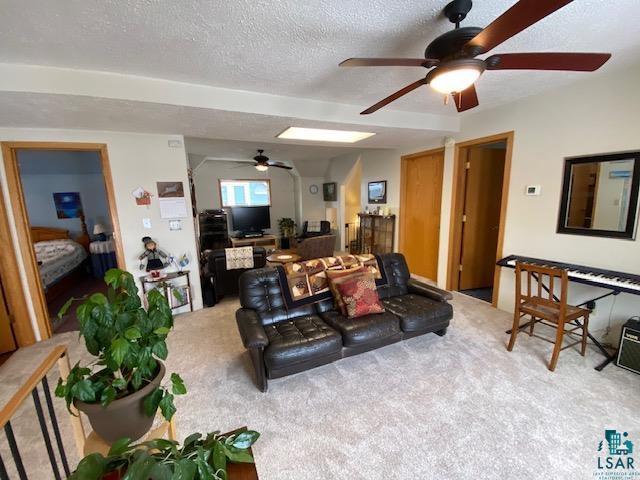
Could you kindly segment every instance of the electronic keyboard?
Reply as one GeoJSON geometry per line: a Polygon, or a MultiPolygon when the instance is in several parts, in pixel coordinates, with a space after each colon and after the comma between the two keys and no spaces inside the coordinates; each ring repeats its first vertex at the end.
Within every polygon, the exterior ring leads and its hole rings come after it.
{"type": "Polygon", "coordinates": [[[544,267],[552,267],[567,270],[569,280],[575,282],[602,288],[611,289],[618,293],[623,292],[640,295],[640,275],[633,274],[622,272],[602,269],[581,265],[558,262],[550,260],[527,257],[516,255],[511,255],[498,261],[497,265],[505,267],[515,268],[516,262],[528,263],[544,267]]]}

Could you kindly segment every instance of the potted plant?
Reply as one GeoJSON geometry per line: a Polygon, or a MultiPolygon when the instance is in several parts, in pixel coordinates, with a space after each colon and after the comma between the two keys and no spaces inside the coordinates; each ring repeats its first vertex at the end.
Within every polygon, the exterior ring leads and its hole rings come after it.
{"type": "Polygon", "coordinates": [[[290,249],[290,239],[295,235],[295,231],[296,225],[293,219],[285,217],[278,220],[278,225],[281,237],[281,249],[290,249]]]}
{"type": "Polygon", "coordinates": [[[86,414],[94,430],[106,441],[113,442],[124,437],[136,439],[148,432],[159,407],[165,419],[170,420],[175,413],[174,396],[187,393],[181,377],[175,373],[170,374],[170,389],[160,384],[166,372],[162,360],[166,359],[168,354],[166,339],[173,325],[173,317],[166,298],[157,289],[147,293],[148,309],[143,308],[133,276],[129,273],[118,269],[112,269],[106,272],[104,279],[109,288],[107,294],[95,293],[81,299],[69,299],[58,314],[62,318],[74,302],[82,301],[75,311],[80,325],[80,334],[84,339],[87,351],[97,358],[87,366],[74,365],[66,380],[59,379],[55,392],[56,396],[65,398],[68,409],[73,401],[77,409],[86,414]]]}
{"type": "Polygon", "coordinates": [[[249,450],[251,446],[260,437],[258,432],[246,430],[235,434],[224,436],[217,432],[210,433],[204,437],[199,433],[192,434],[185,439],[182,448],[177,442],[164,439],[157,439],[133,445],[127,437],[114,443],[106,457],[99,453],[90,454],[80,461],[76,470],[68,480],[117,480],[121,478],[125,480],[170,479],[209,480],[227,480],[227,462],[246,463],[253,463],[254,459],[249,450]]]}

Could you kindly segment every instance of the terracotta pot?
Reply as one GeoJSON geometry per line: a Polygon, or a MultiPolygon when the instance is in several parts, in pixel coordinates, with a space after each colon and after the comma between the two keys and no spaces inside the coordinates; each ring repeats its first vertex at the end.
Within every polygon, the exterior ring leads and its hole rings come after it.
{"type": "Polygon", "coordinates": [[[159,386],[165,374],[165,368],[162,362],[158,362],[160,368],[156,377],[139,391],[127,396],[113,401],[105,408],[99,403],[87,403],[76,400],[75,405],[79,410],[86,414],[93,429],[102,439],[108,442],[113,442],[126,436],[132,440],[138,439],[148,432],[153,424],[155,414],[150,417],[145,414],[143,404],[145,398],[159,386]]]}

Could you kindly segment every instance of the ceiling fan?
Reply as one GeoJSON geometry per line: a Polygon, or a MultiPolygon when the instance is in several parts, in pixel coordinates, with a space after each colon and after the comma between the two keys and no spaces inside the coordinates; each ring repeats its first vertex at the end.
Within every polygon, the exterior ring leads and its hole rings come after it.
{"type": "MultiPolygon", "coordinates": [[[[269,162],[269,157],[263,155],[264,149],[257,149],[258,155],[252,158],[256,162],[254,166],[256,170],[263,171],[267,171],[269,167],[280,168],[288,170],[292,170],[292,167],[286,165],[280,162],[269,162]]],[[[244,164],[240,166],[248,166],[250,165],[244,162],[239,162],[244,164]]]]}
{"type": "Polygon", "coordinates": [[[454,98],[457,110],[461,112],[479,105],[474,83],[485,70],[551,70],[574,71],[596,71],[612,56],[608,53],[517,53],[495,54],[483,60],[474,57],[488,52],[508,39],[566,5],[573,0],[520,0],[485,28],[473,27],[460,27],[460,23],[472,8],[472,0],[454,0],[444,7],[444,14],[455,25],[455,29],[439,36],[426,47],[425,58],[350,58],[339,64],[344,67],[393,66],[432,68],[425,77],[401,89],[360,113],[370,114],[423,85],[429,85],[438,92],[445,94],[445,104],[450,94],[454,98]]]}

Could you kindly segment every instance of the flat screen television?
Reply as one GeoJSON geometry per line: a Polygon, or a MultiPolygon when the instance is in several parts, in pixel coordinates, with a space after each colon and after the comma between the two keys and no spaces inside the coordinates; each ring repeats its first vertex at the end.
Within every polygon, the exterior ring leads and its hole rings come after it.
{"type": "Polygon", "coordinates": [[[270,206],[255,206],[253,207],[231,207],[231,217],[233,230],[241,232],[243,234],[253,234],[260,233],[264,230],[270,228],[270,206]]]}

